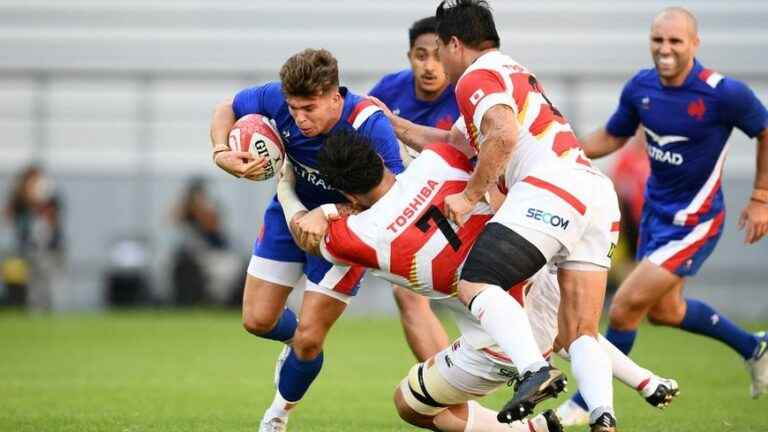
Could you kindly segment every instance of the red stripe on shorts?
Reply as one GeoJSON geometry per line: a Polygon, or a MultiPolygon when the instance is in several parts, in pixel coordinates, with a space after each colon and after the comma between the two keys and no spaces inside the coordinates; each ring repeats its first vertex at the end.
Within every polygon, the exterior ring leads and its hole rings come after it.
{"type": "Polygon", "coordinates": [[[522,180],[522,181],[542,189],[549,191],[565,201],[582,215],[584,215],[586,211],[586,206],[577,198],[565,190],[553,184],[533,176],[528,176],[522,180]]]}

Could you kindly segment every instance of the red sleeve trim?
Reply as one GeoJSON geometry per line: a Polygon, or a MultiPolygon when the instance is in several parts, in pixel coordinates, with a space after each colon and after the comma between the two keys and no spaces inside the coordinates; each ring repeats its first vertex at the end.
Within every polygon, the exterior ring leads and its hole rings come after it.
{"type": "MultiPolygon", "coordinates": [[[[457,85],[456,92],[456,96],[461,114],[467,119],[474,119],[475,110],[480,101],[488,95],[496,93],[504,93],[506,89],[503,78],[498,72],[488,69],[476,69],[461,78],[457,85]]],[[[481,125],[474,125],[478,127],[481,125]]]]}
{"type": "Polygon", "coordinates": [[[345,217],[330,222],[328,231],[324,239],[326,250],[335,258],[351,265],[360,265],[370,268],[379,268],[376,251],[371,247],[362,241],[349,227],[347,223],[349,217],[345,217]]]}
{"type": "Polygon", "coordinates": [[[447,143],[433,143],[424,148],[425,151],[428,150],[437,154],[447,163],[452,167],[462,170],[468,173],[473,172],[473,165],[465,154],[453,146],[447,143]]]}

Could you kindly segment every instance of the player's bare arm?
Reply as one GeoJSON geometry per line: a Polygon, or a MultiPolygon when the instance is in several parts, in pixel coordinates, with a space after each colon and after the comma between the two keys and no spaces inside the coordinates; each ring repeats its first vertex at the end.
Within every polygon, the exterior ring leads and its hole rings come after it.
{"type": "Polygon", "coordinates": [[[482,119],[481,130],[485,139],[480,150],[477,166],[463,192],[446,197],[445,202],[446,217],[460,225],[477,202],[481,200],[490,187],[495,184],[502,170],[506,166],[517,143],[518,128],[514,113],[511,107],[504,105],[496,105],[488,110],[482,119]]]}
{"type": "Polygon", "coordinates": [[[629,139],[629,137],[617,137],[607,132],[606,128],[602,128],[585,137],[587,138],[582,139],[582,146],[585,153],[589,158],[599,158],[612,153],[621,148],[629,139]]]}
{"type": "Polygon", "coordinates": [[[247,178],[252,180],[262,174],[266,163],[266,159],[254,157],[250,152],[244,152],[232,151],[228,143],[229,137],[229,133],[236,121],[234,112],[232,106],[232,99],[228,99],[216,105],[212,117],[210,131],[210,137],[213,148],[213,158],[214,162],[219,168],[236,177],[247,178]]]}
{"type": "Polygon", "coordinates": [[[749,201],[740,216],[738,225],[740,229],[745,229],[745,243],[752,244],[758,241],[768,233],[768,128],[758,135],[757,140],[758,145],[754,189],[749,201]]]}
{"type": "Polygon", "coordinates": [[[373,103],[379,107],[392,124],[397,138],[406,145],[419,152],[423,151],[423,148],[432,143],[439,142],[449,142],[451,138],[450,132],[445,130],[416,124],[406,119],[396,115],[380,100],[372,96],[367,96],[373,103]]]}

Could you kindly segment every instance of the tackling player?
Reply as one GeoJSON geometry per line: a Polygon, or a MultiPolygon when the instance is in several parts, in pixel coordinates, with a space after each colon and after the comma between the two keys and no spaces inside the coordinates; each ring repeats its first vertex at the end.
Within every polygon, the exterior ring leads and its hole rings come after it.
{"type": "MultiPolygon", "coordinates": [[[[275,121],[297,179],[296,194],[309,209],[326,202],[343,202],[344,197],[327,185],[318,174],[316,156],[329,132],[355,129],[370,138],[370,143],[391,171],[399,172],[403,169],[398,144],[388,121],[371,102],[339,86],[337,61],[329,51],[308,49],[289,58],[280,70],[280,81],[247,88],[216,107],[211,126],[211,139],[215,164],[237,177],[258,178],[264,169],[264,160],[254,158],[250,153],[231,151],[228,145],[228,134],[236,119],[250,113],[259,113],[275,121]]],[[[285,431],[289,411],[299,401],[319,372],[323,361],[322,346],[328,331],[346,307],[346,298],[355,294],[362,269],[341,269],[316,256],[308,255],[296,246],[286,225],[281,206],[275,197],[266,209],[262,229],[256,242],[247,272],[243,300],[243,324],[247,331],[262,338],[283,342],[287,345],[279,360],[276,378],[278,388],[272,405],[265,413],[261,423],[261,431],[285,431]],[[295,314],[285,306],[288,295],[302,276],[306,276],[306,287],[298,323],[295,314]],[[334,285],[334,290],[318,293],[317,286],[321,283],[334,285]]]]}
{"type": "MultiPolygon", "coordinates": [[[[739,219],[739,228],[746,228],[746,244],[757,242],[768,232],[768,114],[764,106],[744,83],[704,67],[695,57],[699,44],[696,18],[686,8],[666,8],[653,19],[650,35],[650,50],[656,68],[641,70],[624,86],[617,109],[605,127],[590,135],[584,142],[584,148],[589,157],[602,157],[622,147],[640,124],[644,127],[652,173],[647,183],[637,256],[640,263],[621,285],[611,304],[609,328],[605,336],[625,353],[631,351],[639,324],[646,315],[653,324],[676,327],[722,341],[738,353],[746,362],[752,378],[751,393],[754,398],[768,389],[768,337],[765,332],[750,334],[702,301],[684,297],[683,290],[687,277],[694,275],[713,250],[722,233],[725,209],[721,185],[723,166],[728,149],[727,140],[735,126],[758,142],[757,168],[752,195],[739,219]]],[[[558,409],[570,425],[583,421],[583,402],[577,394],[572,401],[558,409]]]]}
{"type": "MultiPolygon", "coordinates": [[[[478,163],[466,188],[445,198],[446,217],[459,223],[501,176],[508,193],[503,205],[488,224],[467,258],[458,288],[459,297],[480,320],[484,328],[521,369],[522,377],[514,396],[500,412],[499,418],[508,421],[522,418],[543,398],[556,394],[565,379],[562,373],[548,364],[537,349],[523,310],[504,291],[531,276],[548,263],[556,265],[561,289],[560,338],[573,359],[573,372],[585,390],[594,432],[615,430],[610,362],[596,339],[612,249],[617,241],[620,216],[616,196],[610,181],[586,159],[566,119],[547,97],[534,74],[518,63],[499,52],[499,37],[486,1],[458,0],[441,3],[437,10],[439,56],[449,77],[456,85],[456,95],[471,146],[479,150],[478,163]]],[[[463,141],[457,127],[450,132],[419,126],[388,113],[399,139],[415,149],[433,141],[463,141]]]]}
{"type": "MultiPolygon", "coordinates": [[[[410,68],[384,76],[369,92],[369,96],[376,97],[401,116],[415,123],[449,130],[459,116],[452,85],[448,81],[437,54],[436,40],[436,18],[432,16],[415,21],[409,30],[409,49],[407,55],[410,64],[410,68]]],[[[397,285],[393,285],[393,292],[400,314],[401,321],[407,341],[416,358],[422,362],[450,344],[448,336],[430,307],[429,300],[397,285]]],[[[401,146],[401,155],[405,164],[419,153],[405,146],[401,146]]]]}
{"type": "MultiPolygon", "coordinates": [[[[467,156],[448,144],[432,144],[401,174],[396,177],[386,169],[365,138],[356,134],[331,135],[318,157],[321,173],[329,183],[344,193],[363,212],[327,222],[340,209],[335,205],[324,205],[302,218],[307,211],[294,196],[290,170],[279,182],[278,195],[295,236],[302,237],[298,226],[312,222],[322,226],[319,237],[299,239],[298,244],[305,250],[325,256],[331,262],[365,266],[376,269],[378,276],[407,287],[420,295],[442,303],[452,311],[462,335],[458,341],[435,356],[413,368],[396,391],[395,401],[402,418],[416,426],[454,431],[495,431],[510,430],[508,425],[499,423],[495,413],[470,401],[493,391],[518,375],[515,366],[483,329],[479,322],[456,298],[456,285],[463,262],[493,212],[485,202],[476,203],[467,222],[457,230],[441,213],[445,196],[465,187],[473,168],[467,156]]],[[[557,319],[560,296],[557,278],[546,269],[537,273],[530,288],[520,284],[509,291],[513,298],[523,304],[534,333],[538,349],[547,354],[551,351],[557,331],[557,319]]],[[[646,397],[649,403],[662,408],[677,392],[677,384],[671,380],[664,380],[638,366],[601,338],[600,344],[610,354],[616,376],[646,397]]],[[[547,413],[531,420],[530,424],[515,422],[512,430],[559,430],[556,419],[547,413]]]]}

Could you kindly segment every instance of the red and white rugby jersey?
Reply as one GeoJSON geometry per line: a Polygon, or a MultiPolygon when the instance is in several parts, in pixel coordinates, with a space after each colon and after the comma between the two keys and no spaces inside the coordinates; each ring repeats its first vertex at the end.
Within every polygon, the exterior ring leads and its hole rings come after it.
{"type": "Polygon", "coordinates": [[[434,144],[426,148],[397,179],[391,189],[372,207],[358,214],[331,222],[321,249],[323,255],[328,261],[363,266],[378,270],[378,275],[427,297],[440,298],[454,296],[461,267],[469,251],[492,214],[490,207],[484,203],[477,204],[470,217],[460,228],[447,220],[443,213],[445,196],[463,191],[473,169],[472,165],[465,155],[448,144],[434,144]]]}
{"type": "Polygon", "coordinates": [[[489,109],[498,104],[510,106],[516,115],[519,130],[518,143],[507,166],[506,181],[508,186],[522,179],[534,169],[539,169],[542,165],[555,162],[578,163],[590,167],[590,163],[583,152],[580,144],[567,120],[548,99],[534,75],[524,67],[499,51],[491,51],[478,58],[464,73],[457,83],[456,96],[460,111],[466,125],[468,138],[472,146],[477,150],[481,147],[484,140],[480,128],[484,116],[489,109]]]}

